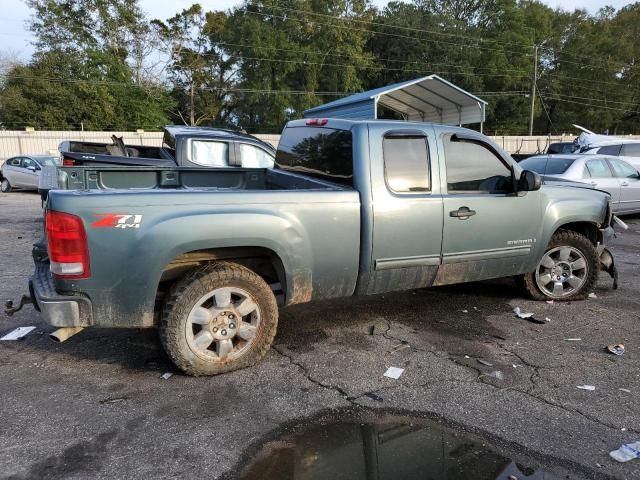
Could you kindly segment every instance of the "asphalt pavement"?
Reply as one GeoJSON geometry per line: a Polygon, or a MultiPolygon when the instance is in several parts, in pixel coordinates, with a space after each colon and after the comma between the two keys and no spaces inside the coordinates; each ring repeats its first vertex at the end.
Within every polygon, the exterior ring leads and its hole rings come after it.
{"type": "MultiPolygon", "coordinates": [[[[481,439],[536,467],[572,478],[640,478],[640,459],[621,464],[612,460],[607,453],[627,442],[640,440],[640,281],[640,217],[629,217],[630,230],[619,233],[612,247],[620,272],[620,288],[614,291],[610,277],[602,273],[593,299],[567,304],[526,301],[510,279],[300,305],[282,310],[275,345],[259,366],[211,378],[193,378],[182,375],[167,359],[153,330],[88,329],[59,345],[46,336],[52,330],[29,305],[11,318],[0,315],[0,336],[21,325],[37,327],[21,342],[0,342],[0,478],[194,478],[234,478],[249,467],[254,454],[284,431],[306,422],[339,422],[342,416],[364,415],[373,418],[430,419],[481,439]],[[547,321],[540,325],[513,316],[516,305],[547,321]],[[606,353],[605,345],[621,342],[627,347],[623,356],[606,353]],[[397,380],[382,376],[391,365],[405,370],[397,380]],[[594,385],[594,391],[577,389],[579,385],[594,385]],[[168,379],[160,378],[166,371],[174,374],[168,379]]],[[[0,299],[18,299],[26,290],[32,268],[31,245],[42,233],[42,211],[37,193],[0,194],[0,299]]]]}

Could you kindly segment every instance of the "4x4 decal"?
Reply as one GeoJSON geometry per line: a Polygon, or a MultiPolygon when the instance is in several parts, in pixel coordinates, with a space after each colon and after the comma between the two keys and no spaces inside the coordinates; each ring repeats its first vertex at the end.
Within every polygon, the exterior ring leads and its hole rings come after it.
{"type": "Polygon", "coordinates": [[[139,228],[142,220],[143,215],[135,214],[122,214],[107,213],[103,214],[93,214],[101,218],[91,224],[91,228],[118,228],[122,229],[131,228],[139,228]]]}

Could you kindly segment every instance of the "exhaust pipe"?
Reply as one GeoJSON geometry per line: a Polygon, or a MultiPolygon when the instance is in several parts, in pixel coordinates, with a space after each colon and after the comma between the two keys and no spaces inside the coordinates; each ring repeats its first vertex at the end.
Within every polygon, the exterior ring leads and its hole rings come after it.
{"type": "Polygon", "coordinates": [[[50,334],[50,338],[56,342],[61,343],[67,340],[74,335],[78,333],[84,329],[84,327],[65,327],[59,329],[55,331],[50,334]]]}

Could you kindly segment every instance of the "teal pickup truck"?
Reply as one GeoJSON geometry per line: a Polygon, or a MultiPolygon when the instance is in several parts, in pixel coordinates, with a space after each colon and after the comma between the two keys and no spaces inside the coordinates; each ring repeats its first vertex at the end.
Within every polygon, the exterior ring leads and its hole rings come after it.
{"type": "Polygon", "coordinates": [[[491,140],[476,132],[461,128],[421,123],[308,119],[289,122],[283,131],[273,167],[208,172],[209,181],[186,181],[180,171],[162,173],[171,177],[162,188],[65,190],[51,190],[46,205],[46,241],[34,247],[35,272],[30,282],[31,297],[49,324],[61,328],[52,335],[61,341],[85,327],[158,327],[166,352],[180,369],[191,375],[212,375],[252,365],[266,353],[276,333],[279,306],[354,295],[362,295],[514,276],[531,298],[543,300],[576,300],[585,298],[594,286],[601,268],[614,273],[613,259],[604,246],[613,232],[608,194],[576,184],[543,182],[537,174],[523,170],[491,140]]]}

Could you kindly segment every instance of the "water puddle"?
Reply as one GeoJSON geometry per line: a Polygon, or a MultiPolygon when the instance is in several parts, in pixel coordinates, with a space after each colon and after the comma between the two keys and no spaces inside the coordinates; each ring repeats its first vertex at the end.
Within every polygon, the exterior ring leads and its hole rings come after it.
{"type": "Polygon", "coordinates": [[[460,433],[429,420],[393,417],[373,420],[352,419],[345,421],[329,421],[297,425],[290,428],[283,434],[263,444],[252,458],[245,462],[239,473],[242,480],[411,480],[416,479],[445,480],[556,480],[576,477],[560,476],[527,466],[520,457],[516,463],[509,454],[503,453],[477,437],[460,433]]]}

